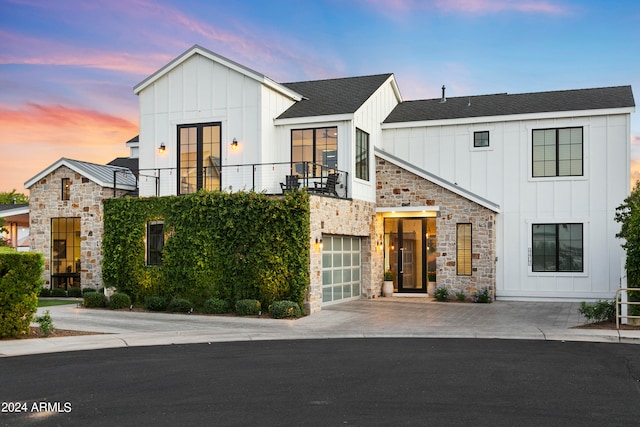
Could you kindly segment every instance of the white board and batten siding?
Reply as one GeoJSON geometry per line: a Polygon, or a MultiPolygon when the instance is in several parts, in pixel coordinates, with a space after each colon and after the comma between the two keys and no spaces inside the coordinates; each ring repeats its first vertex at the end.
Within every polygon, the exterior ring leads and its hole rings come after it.
{"type": "Polygon", "coordinates": [[[392,154],[499,205],[502,211],[496,215],[496,238],[498,259],[496,265],[496,294],[498,299],[575,300],[611,298],[620,284],[624,253],[616,236],[620,226],[614,220],[615,209],[629,193],[629,148],[630,128],[629,115],[610,111],[592,115],[580,113],[562,118],[528,117],[524,120],[514,116],[484,123],[471,123],[460,120],[441,121],[434,127],[423,121],[415,126],[384,126],[381,148],[392,154]],[[538,273],[532,271],[529,253],[532,243],[532,223],[583,223],[584,273],[538,273]],[[532,130],[562,127],[583,127],[583,176],[547,178],[532,178],[532,130]],[[478,149],[473,147],[473,131],[488,131],[490,135],[490,148],[478,149]]]}

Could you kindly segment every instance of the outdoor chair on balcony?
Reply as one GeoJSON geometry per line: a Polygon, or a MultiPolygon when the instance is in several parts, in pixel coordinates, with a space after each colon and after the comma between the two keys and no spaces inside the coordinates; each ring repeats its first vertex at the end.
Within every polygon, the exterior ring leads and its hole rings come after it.
{"type": "Polygon", "coordinates": [[[309,188],[309,192],[313,193],[322,194],[335,195],[333,196],[339,197],[339,196],[336,190],[336,187],[339,175],[338,173],[332,173],[327,176],[326,181],[320,182],[314,182],[314,188],[309,188]]]}
{"type": "Polygon", "coordinates": [[[293,191],[298,190],[300,185],[299,180],[297,175],[287,175],[285,178],[285,183],[280,183],[281,188],[283,192],[284,193],[288,191],[293,191]]]}

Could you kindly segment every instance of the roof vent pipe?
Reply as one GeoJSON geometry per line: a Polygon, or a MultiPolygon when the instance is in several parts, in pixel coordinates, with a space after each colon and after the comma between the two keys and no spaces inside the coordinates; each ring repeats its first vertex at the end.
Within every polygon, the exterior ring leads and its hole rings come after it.
{"type": "Polygon", "coordinates": [[[446,88],[444,84],[442,87],[442,95],[440,103],[445,103],[446,101],[445,92],[446,88]]]}

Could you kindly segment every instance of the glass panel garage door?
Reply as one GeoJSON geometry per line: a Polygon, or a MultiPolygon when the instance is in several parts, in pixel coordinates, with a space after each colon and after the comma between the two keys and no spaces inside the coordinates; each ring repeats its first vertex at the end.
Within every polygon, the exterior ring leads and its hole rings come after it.
{"type": "Polygon", "coordinates": [[[323,294],[323,304],[332,303],[360,297],[361,275],[361,239],[356,237],[336,236],[323,236],[322,262],[323,294]]]}

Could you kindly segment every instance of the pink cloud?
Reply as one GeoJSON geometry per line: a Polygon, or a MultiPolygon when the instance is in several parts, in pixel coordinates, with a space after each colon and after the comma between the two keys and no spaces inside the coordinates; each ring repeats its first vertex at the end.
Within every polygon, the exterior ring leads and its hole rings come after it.
{"type": "Polygon", "coordinates": [[[483,15],[488,14],[506,12],[537,13],[541,14],[556,15],[564,14],[568,12],[568,8],[556,1],[550,0],[520,0],[516,1],[506,0],[433,0],[429,1],[415,0],[361,0],[371,5],[388,15],[390,11],[403,14],[423,10],[439,10],[452,13],[475,14],[483,15]]]}
{"type": "Polygon", "coordinates": [[[10,191],[14,189],[22,193],[24,182],[61,157],[66,157],[103,164],[117,157],[129,154],[124,143],[138,133],[138,124],[132,121],[96,111],[58,105],[27,104],[23,109],[12,109],[6,106],[0,105],[0,144],[3,154],[0,158],[0,191],[10,191]]]}

